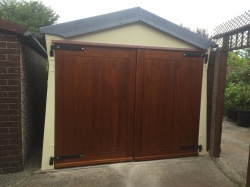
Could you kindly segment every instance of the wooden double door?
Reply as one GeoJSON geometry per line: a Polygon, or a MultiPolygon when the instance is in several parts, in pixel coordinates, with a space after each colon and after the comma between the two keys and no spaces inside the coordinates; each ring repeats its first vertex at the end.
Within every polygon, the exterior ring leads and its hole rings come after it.
{"type": "Polygon", "coordinates": [[[183,52],[160,50],[136,49],[129,49],[87,46],[83,51],[76,51],[56,50],[55,54],[56,62],[56,105],[55,138],[55,159],[55,168],[59,168],[86,165],[117,162],[144,160],[198,155],[198,150],[191,145],[198,145],[198,138],[201,94],[203,63],[203,58],[192,57],[185,57],[183,52]]]}

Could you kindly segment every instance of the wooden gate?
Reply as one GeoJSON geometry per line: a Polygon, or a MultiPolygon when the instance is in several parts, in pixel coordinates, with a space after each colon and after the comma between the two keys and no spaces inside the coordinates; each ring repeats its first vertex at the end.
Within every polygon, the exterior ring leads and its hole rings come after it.
{"type": "Polygon", "coordinates": [[[134,109],[135,81],[136,59],[136,50],[124,49],[100,48],[87,47],[83,52],[73,51],[56,51],[56,126],[55,155],[60,159],[55,161],[55,167],[57,168],[73,166],[125,161],[133,160],[133,143],[134,109]]]}
{"type": "Polygon", "coordinates": [[[178,52],[159,50],[127,49],[96,47],[86,47],[84,51],[56,51],[56,117],[55,164],[55,168],[126,161],[154,159],[197,155],[198,138],[203,62],[203,57],[185,57],[183,52],[178,52]]]}
{"type": "Polygon", "coordinates": [[[136,101],[135,145],[135,160],[144,160],[162,158],[198,155],[197,148],[190,148],[194,145],[198,146],[198,136],[199,126],[200,106],[201,92],[203,65],[203,58],[196,58],[184,57],[183,52],[178,52],[154,50],[139,50],[138,53],[136,101]]]}

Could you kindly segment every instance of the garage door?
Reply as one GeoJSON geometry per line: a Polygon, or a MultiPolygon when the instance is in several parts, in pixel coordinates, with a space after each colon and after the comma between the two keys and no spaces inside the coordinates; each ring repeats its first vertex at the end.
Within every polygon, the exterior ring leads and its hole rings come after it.
{"type": "Polygon", "coordinates": [[[188,58],[183,56],[183,52],[156,50],[107,48],[101,47],[86,47],[84,51],[56,51],[56,123],[55,158],[55,168],[105,163],[138,160],[144,160],[197,155],[198,138],[200,106],[202,76],[203,58],[188,58]]]}

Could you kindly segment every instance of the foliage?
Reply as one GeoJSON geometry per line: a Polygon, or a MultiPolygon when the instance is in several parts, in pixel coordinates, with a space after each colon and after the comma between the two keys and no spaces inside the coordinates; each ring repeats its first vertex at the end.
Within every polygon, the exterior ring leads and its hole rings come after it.
{"type": "Polygon", "coordinates": [[[241,49],[234,52],[240,57],[244,59],[250,60],[250,48],[245,48],[247,49],[241,49]]]}
{"type": "Polygon", "coordinates": [[[200,35],[206,38],[209,38],[209,35],[206,29],[202,28],[197,28],[195,32],[200,35]]]}
{"type": "MultiPolygon", "coordinates": [[[[243,56],[242,52],[243,54],[243,50],[239,50],[238,51],[230,52],[228,54],[228,61],[227,63],[229,67],[238,67],[243,65],[249,62],[250,61],[248,56],[249,55],[245,53],[243,56]]],[[[248,51],[246,50],[244,50],[244,51],[248,51]]],[[[250,51],[249,54],[250,56],[250,51]]]]}
{"type": "Polygon", "coordinates": [[[191,30],[191,28],[189,27],[184,26],[182,23],[178,26],[180,26],[186,29],[196,33],[206,38],[209,38],[209,35],[207,30],[203,28],[198,28],[195,30],[191,30]]]}
{"type": "Polygon", "coordinates": [[[233,83],[229,82],[225,90],[225,107],[226,109],[231,108],[235,108],[245,110],[250,110],[250,84],[245,84],[241,82],[237,83],[233,83]]]}
{"type": "Polygon", "coordinates": [[[36,33],[39,32],[39,28],[45,26],[51,25],[55,23],[59,18],[59,15],[54,12],[50,7],[46,7],[42,2],[36,1],[30,1],[20,0],[22,1],[14,0],[4,0],[1,2],[0,0],[0,18],[3,19],[11,21],[15,23],[21,24],[25,26],[31,31],[36,33]]]}
{"type": "Polygon", "coordinates": [[[249,50],[244,50],[244,52],[240,51],[229,52],[228,59],[227,75],[226,79],[225,98],[225,109],[232,108],[234,108],[246,110],[250,110],[250,65],[248,53],[249,50]]]}

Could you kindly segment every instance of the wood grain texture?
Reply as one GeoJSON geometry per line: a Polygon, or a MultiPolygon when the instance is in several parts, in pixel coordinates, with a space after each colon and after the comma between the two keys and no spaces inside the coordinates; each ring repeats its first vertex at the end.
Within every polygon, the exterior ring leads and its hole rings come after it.
{"type": "Polygon", "coordinates": [[[211,51],[209,59],[208,67],[207,72],[207,148],[209,151],[210,134],[211,126],[212,108],[212,100],[213,92],[214,80],[214,76],[215,58],[216,53],[215,51],[211,51]]]}
{"type": "Polygon", "coordinates": [[[210,134],[209,152],[210,156],[217,158],[220,157],[221,149],[222,124],[224,111],[224,94],[226,78],[227,62],[228,52],[223,51],[219,51],[221,50],[217,48],[215,56],[214,73],[213,91],[212,100],[212,108],[210,134]]]}
{"type": "Polygon", "coordinates": [[[56,139],[55,156],[83,154],[83,158],[61,161],[56,161],[55,166],[61,167],[65,163],[69,166],[75,166],[74,162],[78,162],[84,165],[90,161],[93,162],[104,163],[111,161],[132,160],[133,154],[133,141],[134,109],[135,81],[136,50],[87,47],[84,52],[64,51],[56,51],[56,139]]]}
{"type": "Polygon", "coordinates": [[[135,145],[135,160],[163,158],[175,157],[189,155],[197,155],[197,150],[178,150],[178,146],[187,145],[198,145],[199,118],[200,114],[201,86],[202,84],[203,58],[191,58],[183,57],[183,53],[179,52],[174,52],[155,50],[139,50],[137,57],[137,74],[136,97],[135,145]]]}
{"type": "Polygon", "coordinates": [[[203,68],[203,58],[195,58],[183,57],[183,52],[146,49],[129,49],[87,46],[84,51],[56,51],[56,135],[55,156],[74,155],[83,154],[83,158],[56,161],[55,166],[57,168],[137,160],[146,160],[198,155],[197,150],[179,150],[177,146],[198,145],[198,139],[200,108],[202,76],[203,68]]]}

